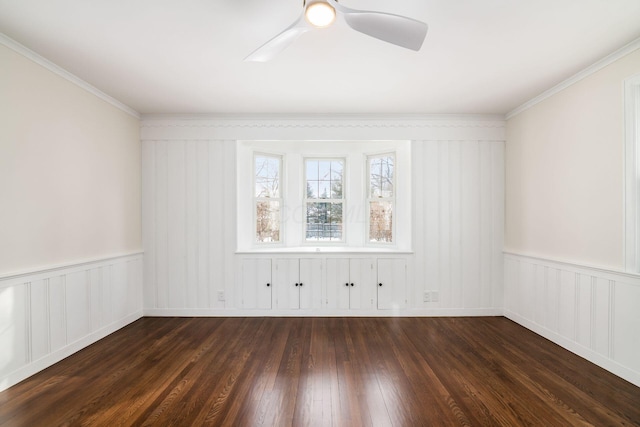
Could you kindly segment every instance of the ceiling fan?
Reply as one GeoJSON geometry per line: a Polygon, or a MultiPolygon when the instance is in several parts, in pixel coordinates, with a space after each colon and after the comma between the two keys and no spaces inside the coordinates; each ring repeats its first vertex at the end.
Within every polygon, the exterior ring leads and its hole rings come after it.
{"type": "Polygon", "coordinates": [[[317,28],[326,28],[332,25],[338,13],[343,16],[348,26],[357,31],[386,42],[416,51],[420,49],[425,39],[428,27],[426,23],[408,17],[387,13],[352,9],[339,4],[337,0],[303,0],[303,11],[296,21],[287,28],[246,57],[245,61],[265,62],[270,60],[296,40],[302,34],[317,28]]]}

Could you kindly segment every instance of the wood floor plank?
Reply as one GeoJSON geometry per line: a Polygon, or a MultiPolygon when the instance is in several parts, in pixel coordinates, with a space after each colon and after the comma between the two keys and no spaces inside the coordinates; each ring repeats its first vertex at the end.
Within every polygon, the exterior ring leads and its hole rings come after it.
{"type": "Polygon", "coordinates": [[[640,389],[502,317],[475,318],[143,318],[0,394],[0,426],[141,426],[145,425],[280,426],[515,426],[523,425],[572,426],[587,425],[640,426],[640,389]]]}

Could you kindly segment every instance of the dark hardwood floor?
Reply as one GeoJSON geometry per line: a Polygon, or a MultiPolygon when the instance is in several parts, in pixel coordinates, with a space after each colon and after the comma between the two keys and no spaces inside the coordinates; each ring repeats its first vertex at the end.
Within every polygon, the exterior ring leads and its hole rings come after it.
{"type": "Polygon", "coordinates": [[[203,425],[236,426],[356,426],[379,425],[408,426],[501,426],[640,425],[640,389],[502,317],[490,318],[144,318],[0,394],[0,426],[119,425],[198,426],[203,425]]]}

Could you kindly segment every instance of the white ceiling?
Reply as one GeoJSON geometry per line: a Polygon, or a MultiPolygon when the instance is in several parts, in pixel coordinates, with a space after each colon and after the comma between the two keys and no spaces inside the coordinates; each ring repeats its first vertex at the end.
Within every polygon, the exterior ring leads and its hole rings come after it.
{"type": "Polygon", "coordinates": [[[640,36],[640,0],[340,0],[345,6],[405,15],[429,23],[429,33],[420,53],[396,47],[351,30],[341,21],[330,28],[305,34],[270,63],[243,62],[244,57],[294,21],[302,10],[302,0],[0,0],[0,32],[141,113],[281,113],[504,114],[640,36]]]}

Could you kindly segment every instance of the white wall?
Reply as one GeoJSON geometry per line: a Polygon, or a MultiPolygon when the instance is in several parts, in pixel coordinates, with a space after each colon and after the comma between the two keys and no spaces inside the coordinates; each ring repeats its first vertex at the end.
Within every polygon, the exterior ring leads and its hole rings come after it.
{"type": "Polygon", "coordinates": [[[0,275],[34,270],[49,266],[141,251],[141,207],[139,120],[4,45],[0,45],[0,172],[0,275]]]}
{"type": "Polygon", "coordinates": [[[511,118],[508,122],[508,135],[506,147],[506,235],[505,315],[640,386],[640,275],[624,273],[624,128],[624,80],[640,71],[640,50],[635,50],[511,118]]]}
{"type": "Polygon", "coordinates": [[[640,50],[637,50],[588,77],[508,120],[506,158],[506,198],[505,247],[507,251],[621,270],[624,265],[623,251],[624,125],[624,79],[640,71],[640,50]]]}
{"type": "Polygon", "coordinates": [[[199,314],[245,314],[237,304],[238,287],[234,275],[236,268],[236,182],[235,158],[236,140],[347,140],[386,139],[412,139],[412,205],[414,254],[409,256],[415,269],[409,273],[415,286],[410,288],[409,309],[403,314],[502,314],[503,157],[504,128],[501,121],[463,119],[393,120],[301,119],[263,120],[177,119],[143,119],[143,196],[145,264],[145,312],[156,315],[199,314]],[[424,290],[439,291],[439,302],[423,302],[424,290]],[[225,301],[218,301],[218,290],[225,291],[225,301]]]}
{"type": "Polygon", "coordinates": [[[10,386],[142,316],[141,179],[139,120],[131,112],[106,101],[107,97],[40,57],[4,37],[0,37],[0,209],[0,390],[10,386]]]}

